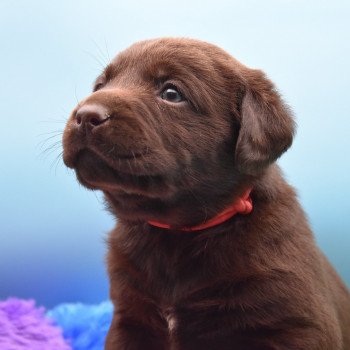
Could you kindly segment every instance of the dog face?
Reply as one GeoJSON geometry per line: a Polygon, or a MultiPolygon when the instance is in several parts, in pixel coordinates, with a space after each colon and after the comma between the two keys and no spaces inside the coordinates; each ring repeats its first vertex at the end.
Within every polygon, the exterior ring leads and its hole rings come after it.
{"type": "Polygon", "coordinates": [[[164,219],[175,225],[192,224],[203,220],[207,216],[225,206],[242,185],[257,176],[289,147],[292,141],[294,125],[287,109],[272,85],[260,71],[249,69],[215,46],[203,42],[187,39],[159,39],[137,43],[118,55],[97,79],[92,94],[78,104],[68,120],[63,139],[65,165],[75,170],[79,181],[87,188],[103,190],[112,209],[121,218],[140,220],[164,219]],[[194,206],[202,206],[203,210],[194,215],[189,209],[194,206]],[[204,210],[208,200],[217,203],[204,210]]]}

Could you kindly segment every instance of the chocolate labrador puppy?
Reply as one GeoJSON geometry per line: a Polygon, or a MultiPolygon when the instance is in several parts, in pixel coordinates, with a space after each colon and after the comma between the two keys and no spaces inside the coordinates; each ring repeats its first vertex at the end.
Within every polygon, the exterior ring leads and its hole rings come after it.
{"type": "Polygon", "coordinates": [[[106,350],[167,350],[225,349],[246,350],[350,350],[350,297],[347,289],[316,245],[303,211],[298,203],[294,190],[285,181],[274,161],[291,146],[295,126],[291,114],[272,84],[261,71],[248,68],[214,45],[195,40],[167,38],[136,43],[116,57],[97,79],[92,94],[78,104],[70,116],[63,137],[65,165],[75,170],[80,183],[90,189],[103,191],[110,210],[118,219],[118,224],[110,234],[108,261],[112,300],[115,306],[113,321],[106,342],[106,350]]]}

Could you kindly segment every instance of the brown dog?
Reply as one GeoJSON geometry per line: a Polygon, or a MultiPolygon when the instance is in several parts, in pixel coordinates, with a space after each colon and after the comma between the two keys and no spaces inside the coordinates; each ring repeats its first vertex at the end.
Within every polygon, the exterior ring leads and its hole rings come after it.
{"type": "Polygon", "coordinates": [[[93,93],[75,108],[67,124],[63,139],[65,164],[74,169],[80,182],[88,188],[102,190],[111,210],[118,218],[117,226],[110,235],[108,263],[115,314],[106,342],[106,350],[208,349],[263,350],[350,350],[350,296],[345,286],[316,246],[306,219],[293,190],[284,180],[274,162],[292,143],[294,127],[290,112],[270,82],[261,71],[249,69],[215,46],[203,42],[186,39],[160,39],[137,43],[118,55],[97,79],[93,93]]]}

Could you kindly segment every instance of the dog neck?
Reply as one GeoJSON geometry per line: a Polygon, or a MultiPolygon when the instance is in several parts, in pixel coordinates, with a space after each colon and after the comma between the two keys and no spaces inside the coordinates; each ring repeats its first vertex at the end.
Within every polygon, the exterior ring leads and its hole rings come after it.
{"type": "MultiPolygon", "coordinates": [[[[177,231],[184,231],[188,232],[197,231],[217,226],[233,217],[238,214],[246,215],[251,213],[253,207],[252,200],[250,196],[252,189],[248,188],[242,195],[235,199],[231,205],[227,207],[221,212],[209,220],[201,224],[195,226],[185,227],[176,228],[177,231]]],[[[168,229],[175,229],[171,225],[151,220],[153,221],[148,221],[148,224],[159,228],[168,229]]]]}

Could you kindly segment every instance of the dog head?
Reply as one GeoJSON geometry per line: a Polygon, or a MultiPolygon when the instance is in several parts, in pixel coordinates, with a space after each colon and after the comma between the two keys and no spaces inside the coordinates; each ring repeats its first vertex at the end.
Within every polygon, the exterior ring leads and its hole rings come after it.
{"type": "Polygon", "coordinates": [[[232,200],[233,196],[241,191],[244,184],[257,177],[291,145],[294,131],[294,123],[287,108],[272,84],[261,71],[247,68],[218,47],[204,42],[188,39],[175,39],[168,38],[139,42],[122,52],[110,63],[96,80],[92,94],[79,103],[72,113],[67,123],[63,138],[65,164],[75,170],[79,181],[88,188],[103,190],[112,209],[121,218],[132,220],[147,220],[162,219],[175,225],[192,224],[203,221],[208,215],[214,215],[232,200]]]}

